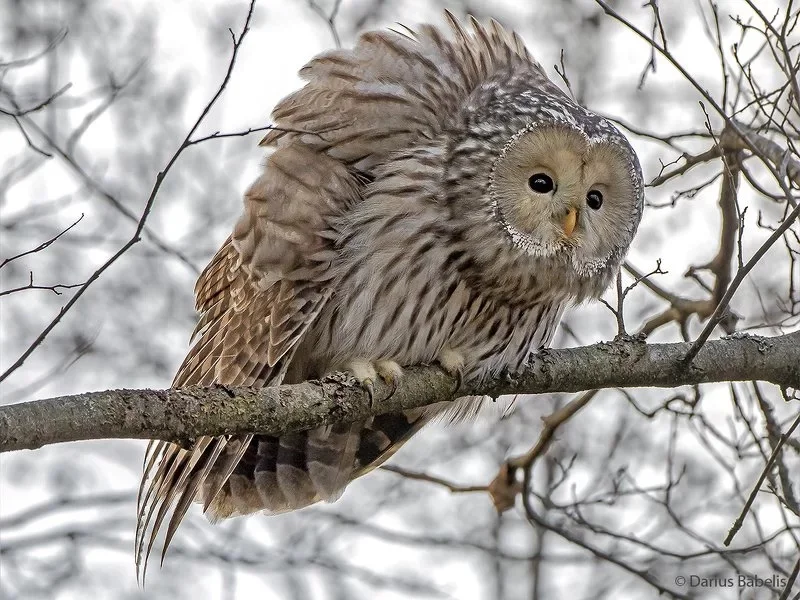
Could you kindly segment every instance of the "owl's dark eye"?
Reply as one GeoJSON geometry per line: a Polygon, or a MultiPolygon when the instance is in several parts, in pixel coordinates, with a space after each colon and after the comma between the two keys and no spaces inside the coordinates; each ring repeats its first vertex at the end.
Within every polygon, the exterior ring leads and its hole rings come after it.
{"type": "Polygon", "coordinates": [[[587,204],[591,209],[596,210],[600,209],[602,205],[603,201],[603,197],[602,193],[596,190],[590,190],[587,194],[586,198],[587,204]]]}
{"type": "Polygon", "coordinates": [[[538,173],[531,176],[528,181],[529,187],[535,192],[544,194],[553,191],[554,187],[554,183],[551,177],[543,173],[538,173]]]}

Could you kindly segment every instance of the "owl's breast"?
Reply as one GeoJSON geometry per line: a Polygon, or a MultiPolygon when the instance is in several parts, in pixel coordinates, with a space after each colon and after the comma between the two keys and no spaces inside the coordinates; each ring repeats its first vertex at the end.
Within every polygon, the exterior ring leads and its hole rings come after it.
{"type": "MultiPolygon", "coordinates": [[[[532,349],[548,344],[560,317],[565,294],[546,277],[537,277],[529,263],[499,251],[491,253],[496,257],[493,270],[479,260],[474,247],[458,228],[447,226],[453,216],[435,201],[407,206],[367,199],[359,209],[361,215],[345,228],[349,233],[342,240],[341,261],[331,266],[332,295],[298,348],[291,370],[294,377],[305,379],[345,368],[352,359],[391,360],[403,366],[440,362],[443,351],[461,355],[465,377],[479,377],[519,367],[532,349]]],[[[504,241],[486,238],[479,247],[505,251],[504,241]]]]}
{"type": "Polygon", "coordinates": [[[303,365],[302,379],[319,376],[343,368],[351,359],[392,360],[403,366],[435,363],[444,351],[453,351],[463,358],[465,379],[482,378],[507,370],[517,370],[525,361],[529,353],[549,344],[563,310],[563,303],[541,303],[530,306],[506,303],[499,299],[473,290],[455,274],[429,268],[415,270],[387,268],[382,277],[374,277],[355,286],[348,286],[336,293],[298,350],[295,367],[303,365]]]}
{"type": "Polygon", "coordinates": [[[463,355],[467,368],[467,376],[481,379],[507,370],[516,371],[524,364],[529,354],[550,343],[563,310],[563,304],[543,303],[527,306],[509,304],[477,293],[471,295],[452,331],[447,342],[448,347],[463,355]]]}

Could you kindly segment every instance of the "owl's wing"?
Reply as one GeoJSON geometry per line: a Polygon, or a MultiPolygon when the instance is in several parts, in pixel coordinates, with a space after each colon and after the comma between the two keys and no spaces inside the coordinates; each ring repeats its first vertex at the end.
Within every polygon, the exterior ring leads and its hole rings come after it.
{"type": "Polygon", "coordinates": [[[361,35],[355,47],[327,52],[310,61],[299,73],[307,81],[306,85],[280,102],[272,113],[276,123],[283,128],[268,132],[261,145],[283,145],[299,141],[366,172],[386,161],[391,154],[409,148],[423,138],[431,139],[457,120],[461,110],[471,93],[499,71],[512,69],[527,76],[532,87],[548,85],[561,93],[549,80],[540,64],[531,57],[520,38],[492,20],[486,28],[472,17],[470,31],[464,28],[451,13],[444,11],[453,36],[440,29],[426,24],[417,31],[371,31],[361,35]]]}
{"type": "MultiPolygon", "coordinates": [[[[330,222],[359,200],[361,185],[351,171],[337,161],[297,143],[279,149],[269,157],[263,173],[245,195],[245,210],[234,231],[199,278],[196,288],[196,304],[201,316],[195,332],[196,341],[177,374],[173,386],[204,385],[256,386],[279,385],[299,340],[320,311],[331,294],[328,266],[335,256],[330,222]]],[[[188,448],[162,441],[151,442],[146,453],[143,478],[139,493],[136,544],[137,569],[147,562],[156,535],[170,509],[174,508],[166,531],[164,553],[186,511],[213,469],[215,489],[204,489],[204,502],[207,508],[240,459],[252,436],[199,437],[188,448]]]]}

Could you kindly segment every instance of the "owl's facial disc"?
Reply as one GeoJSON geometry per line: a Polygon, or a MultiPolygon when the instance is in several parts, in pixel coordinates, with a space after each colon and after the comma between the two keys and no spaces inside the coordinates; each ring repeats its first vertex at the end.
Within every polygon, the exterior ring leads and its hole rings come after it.
{"type": "Polygon", "coordinates": [[[494,165],[491,195],[496,214],[509,235],[513,244],[531,256],[568,256],[577,270],[587,270],[589,266],[605,263],[621,243],[629,241],[626,229],[637,202],[636,187],[631,178],[626,156],[617,148],[606,142],[593,143],[582,132],[563,127],[549,126],[529,130],[515,138],[494,165]]]}

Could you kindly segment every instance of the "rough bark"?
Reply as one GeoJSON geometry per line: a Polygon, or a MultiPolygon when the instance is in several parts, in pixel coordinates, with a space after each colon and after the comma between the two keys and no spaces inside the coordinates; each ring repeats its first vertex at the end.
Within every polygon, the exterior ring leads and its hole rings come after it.
{"type": "Polygon", "coordinates": [[[259,432],[275,435],[311,428],[330,423],[362,419],[377,414],[453,400],[457,396],[474,395],[533,394],[619,387],[667,387],[723,381],[760,380],[795,389],[800,388],[800,331],[772,338],[738,335],[708,342],[689,364],[684,359],[692,343],[652,344],[629,338],[572,349],[547,349],[532,357],[528,368],[524,372],[462,387],[456,396],[453,391],[457,381],[437,367],[409,367],[393,395],[389,386],[377,381],[373,404],[366,393],[349,375],[335,374],[322,380],[262,389],[216,387],[157,390],[109,390],[21,403],[0,407],[0,451],[30,449],[53,443],[104,438],[151,438],[178,441],[205,435],[259,432]]]}

